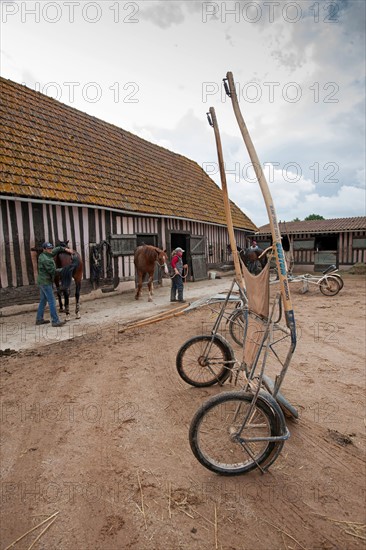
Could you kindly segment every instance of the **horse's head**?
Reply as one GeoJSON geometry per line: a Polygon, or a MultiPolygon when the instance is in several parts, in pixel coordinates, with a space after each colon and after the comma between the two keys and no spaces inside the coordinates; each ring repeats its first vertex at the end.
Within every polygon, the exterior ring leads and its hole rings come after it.
{"type": "Polygon", "coordinates": [[[69,246],[69,240],[58,240],[57,242],[57,246],[61,246],[65,248],[68,248],[69,246]]]}
{"type": "Polygon", "coordinates": [[[167,255],[166,250],[157,249],[158,256],[157,259],[159,265],[164,271],[165,275],[169,276],[169,272],[167,264],[168,260],[168,256],[167,255]]]}
{"type": "MultiPolygon", "coordinates": [[[[230,244],[227,244],[227,252],[230,256],[232,253],[232,249],[230,244]]],[[[236,248],[238,253],[242,252],[243,249],[237,245],[236,248]]]]}

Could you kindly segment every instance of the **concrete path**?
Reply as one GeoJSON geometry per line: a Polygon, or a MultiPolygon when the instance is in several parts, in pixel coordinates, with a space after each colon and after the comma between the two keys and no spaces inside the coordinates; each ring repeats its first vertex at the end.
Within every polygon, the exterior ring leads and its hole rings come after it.
{"type": "MultiPolygon", "coordinates": [[[[139,301],[134,300],[134,291],[104,294],[100,291],[81,296],[81,320],[74,319],[73,306],[73,299],[71,303],[71,320],[62,327],[54,329],[50,324],[39,326],[34,325],[38,303],[20,307],[16,306],[2,309],[0,320],[1,340],[0,348],[3,354],[21,350],[37,349],[42,346],[65,340],[81,337],[91,339],[99,337],[103,331],[118,331],[129,322],[145,319],[166,311],[172,310],[181,304],[170,302],[170,281],[163,279],[163,286],[159,287],[154,290],[153,302],[147,302],[148,295],[145,289],[139,301]]],[[[233,280],[233,271],[218,278],[186,283],[184,293],[187,307],[195,301],[211,297],[219,293],[227,294],[233,280]]],[[[48,307],[44,318],[49,318],[48,307]]]]}

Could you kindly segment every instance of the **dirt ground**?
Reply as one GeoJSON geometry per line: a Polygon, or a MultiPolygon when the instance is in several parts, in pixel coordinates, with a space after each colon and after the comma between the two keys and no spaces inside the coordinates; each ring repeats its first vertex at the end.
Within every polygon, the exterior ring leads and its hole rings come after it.
{"type": "MultiPolygon", "coordinates": [[[[121,322],[104,310],[102,300],[83,305],[84,313],[99,310],[98,328],[57,340],[28,338],[29,345],[18,345],[16,353],[2,357],[1,432],[1,465],[2,483],[1,546],[2,550],[44,520],[58,514],[15,544],[14,549],[28,549],[37,536],[42,534],[33,548],[47,550],[187,549],[192,550],[362,549],[365,544],[365,315],[365,282],[362,276],[346,276],[344,289],[335,297],[325,297],[316,289],[303,295],[295,285],[291,286],[298,329],[298,346],[283,385],[283,392],[300,413],[300,420],[287,420],[291,435],[277,460],[264,475],[257,470],[239,477],[221,477],[205,469],[193,456],[188,441],[188,429],[193,415],[201,403],[219,392],[235,388],[229,384],[201,389],[188,386],[177,374],[175,363],[177,351],[189,337],[209,331],[216,316],[207,307],[141,328],[120,332],[121,322]]],[[[34,312],[4,319],[6,326],[34,323],[34,312]]],[[[145,304],[144,312],[133,312],[146,317],[160,311],[158,304],[145,304]]],[[[240,347],[230,340],[238,359],[241,353],[240,347]]],[[[126,299],[132,308],[136,307],[131,293],[126,299]]],[[[166,301],[169,290],[163,287],[160,291],[166,301]]],[[[229,280],[219,283],[229,287],[229,280]]]]}

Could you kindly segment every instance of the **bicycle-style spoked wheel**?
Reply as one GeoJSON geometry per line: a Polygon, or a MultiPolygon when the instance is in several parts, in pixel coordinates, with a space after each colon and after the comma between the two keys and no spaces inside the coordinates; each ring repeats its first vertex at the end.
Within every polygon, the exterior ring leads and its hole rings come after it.
{"type": "Polygon", "coordinates": [[[228,319],[229,325],[229,332],[233,340],[239,345],[243,345],[243,341],[245,332],[245,328],[247,323],[247,313],[241,309],[236,309],[233,313],[228,319]]]}
{"type": "Polygon", "coordinates": [[[339,292],[341,288],[341,284],[337,278],[333,276],[327,276],[325,279],[320,282],[320,290],[324,295],[329,296],[334,296],[339,293],[339,292]]]}
{"type": "Polygon", "coordinates": [[[263,464],[263,469],[267,468],[278,456],[284,443],[283,441],[249,441],[254,438],[265,438],[279,436],[282,432],[282,419],[269,404],[266,400],[259,395],[252,411],[244,427],[243,422],[247,415],[253,399],[253,395],[242,392],[226,392],[212,398],[200,407],[193,418],[190,426],[189,439],[192,451],[195,456],[201,464],[210,470],[223,475],[236,475],[246,473],[263,464]]]}
{"type": "Polygon", "coordinates": [[[332,274],[331,276],[336,278],[340,285],[340,290],[342,289],[344,285],[344,281],[342,277],[337,273],[332,274]]]}
{"type": "MultiPolygon", "coordinates": [[[[234,341],[239,345],[243,346],[245,338],[258,344],[262,339],[265,328],[265,324],[263,320],[253,312],[249,312],[243,309],[239,310],[235,310],[230,316],[228,320],[229,324],[229,332],[234,341]]],[[[275,324],[280,321],[282,314],[282,304],[280,301],[276,313],[276,317],[275,324]]]]}
{"type": "Polygon", "coordinates": [[[217,335],[202,335],[191,338],[183,345],[178,352],[176,362],[177,370],[182,379],[189,384],[198,387],[203,387],[210,386],[217,383],[222,383],[229,377],[235,361],[234,355],[230,346],[222,339],[217,335]]]}

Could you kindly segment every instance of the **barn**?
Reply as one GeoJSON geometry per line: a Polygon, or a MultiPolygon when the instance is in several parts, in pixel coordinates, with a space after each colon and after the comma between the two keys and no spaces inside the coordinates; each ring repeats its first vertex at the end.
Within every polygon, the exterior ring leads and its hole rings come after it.
{"type": "MultiPolygon", "coordinates": [[[[88,115],[17,83],[0,78],[0,122],[2,126],[1,149],[0,269],[2,305],[32,301],[36,295],[36,257],[31,248],[46,240],[56,243],[65,240],[81,254],[84,266],[83,293],[90,291],[94,285],[131,288],[135,281],[133,250],[141,243],[152,244],[166,249],[169,255],[178,245],[184,249],[192,280],[206,278],[208,268],[230,261],[226,248],[228,238],[221,190],[197,163],[183,156],[156,145],[120,128],[88,115]]],[[[244,246],[248,237],[259,229],[235,204],[231,203],[232,216],[238,245],[244,246]]]]}
{"type": "MultiPolygon", "coordinates": [[[[283,240],[284,251],[292,251],[295,266],[301,270],[308,270],[321,271],[333,264],[342,269],[347,269],[356,263],[366,263],[366,216],[361,217],[339,218],[331,219],[285,222],[279,223],[281,233],[283,240]]],[[[271,234],[269,224],[259,228],[257,235],[258,244],[262,247],[268,247],[271,243],[271,234]]]]}

